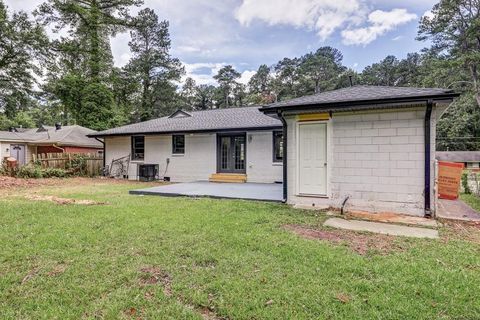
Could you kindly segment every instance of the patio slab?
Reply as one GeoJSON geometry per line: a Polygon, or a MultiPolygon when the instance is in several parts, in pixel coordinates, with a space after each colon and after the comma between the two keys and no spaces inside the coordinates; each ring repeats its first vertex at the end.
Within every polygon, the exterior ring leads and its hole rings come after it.
{"type": "Polygon", "coordinates": [[[337,218],[331,218],[325,221],[324,226],[355,231],[366,231],[376,233],[398,236],[402,236],[420,238],[430,238],[434,239],[439,237],[438,231],[436,230],[426,228],[412,227],[391,224],[356,220],[348,220],[337,218]]]}
{"type": "Polygon", "coordinates": [[[128,193],[136,195],[146,195],[169,196],[173,197],[177,196],[198,197],[225,198],[232,199],[258,200],[262,201],[281,202],[283,197],[282,188],[282,184],[250,183],[218,183],[203,181],[180,183],[165,185],[142,189],[132,190],[128,193]]]}
{"type": "Polygon", "coordinates": [[[436,215],[439,218],[454,220],[471,221],[476,221],[474,222],[480,221],[480,213],[475,210],[462,201],[458,199],[457,200],[437,199],[438,202],[436,215]]]}

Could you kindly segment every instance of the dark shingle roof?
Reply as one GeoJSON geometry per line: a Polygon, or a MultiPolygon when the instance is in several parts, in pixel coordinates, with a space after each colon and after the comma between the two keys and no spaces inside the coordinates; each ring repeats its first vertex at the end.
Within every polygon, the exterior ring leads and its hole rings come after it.
{"type": "Polygon", "coordinates": [[[316,105],[317,106],[325,106],[335,104],[357,104],[369,102],[374,103],[383,100],[403,100],[433,97],[441,97],[452,98],[458,96],[453,90],[434,88],[391,87],[383,86],[367,86],[360,85],[341,89],[323,92],[316,94],[292,99],[271,104],[266,106],[261,109],[263,111],[285,107],[308,106],[316,105]]]}
{"type": "Polygon", "coordinates": [[[441,152],[437,151],[436,154],[435,158],[440,161],[461,162],[480,162],[480,151],[445,151],[441,152]]]}
{"type": "Polygon", "coordinates": [[[277,128],[282,126],[280,121],[264,114],[260,111],[257,105],[252,107],[245,107],[199,111],[193,111],[186,114],[190,116],[164,117],[143,122],[132,124],[103,131],[90,135],[95,137],[119,135],[141,134],[152,133],[169,133],[219,131],[227,130],[244,129],[277,128]]]}
{"type": "Polygon", "coordinates": [[[104,146],[100,142],[87,136],[87,135],[96,133],[96,131],[77,125],[73,125],[71,126],[63,126],[60,130],[56,130],[55,127],[48,127],[44,126],[45,131],[39,131],[39,129],[23,129],[22,132],[16,132],[0,131],[0,141],[15,141],[36,144],[56,144],[60,146],[73,146],[88,147],[101,148],[104,146]]]}

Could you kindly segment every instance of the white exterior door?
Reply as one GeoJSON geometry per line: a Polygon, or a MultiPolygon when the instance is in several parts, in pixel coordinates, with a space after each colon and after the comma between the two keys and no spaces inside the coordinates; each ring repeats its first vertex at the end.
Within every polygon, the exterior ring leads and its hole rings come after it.
{"type": "Polygon", "coordinates": [[[298,123],[298,142],[298,193],[308,195],[327,195],[327,123],[298,123]]]}

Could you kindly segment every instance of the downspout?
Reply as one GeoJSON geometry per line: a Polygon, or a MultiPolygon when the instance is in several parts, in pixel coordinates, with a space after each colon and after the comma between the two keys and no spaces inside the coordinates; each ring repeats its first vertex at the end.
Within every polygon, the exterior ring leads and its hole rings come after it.
{"type": "Polygon", "coordinates": [[[426,109],[424,127],[424,150],[425,154],[424,159],[425,163],[424,164],[425,171],[424,178],[425,179],[424,184],[424,213],[425,217],[432,217],[431,208],[431,147],[431,117],[433,105],[433,101],[428,99],[426,109]]]}
{"type": "Polygon", "coordinates": [[[288,130],[287,129],[287,123],[282,114],[278,109],[277,113],[278,117],[282,123],[283,127],[283,203],[286,203],[288,199],[287,176],[287,147],[288,143],[287,134],[288,130]]]}
{"type": "Polygon", "coordinates": [[[101,144],[102,142],[103,148],[103,168],[107,167],[106,166],[106,152],[105,154],[106,148],[105,141],[97,138],[95,137],[94,139],[100,142],[101,144]]]}

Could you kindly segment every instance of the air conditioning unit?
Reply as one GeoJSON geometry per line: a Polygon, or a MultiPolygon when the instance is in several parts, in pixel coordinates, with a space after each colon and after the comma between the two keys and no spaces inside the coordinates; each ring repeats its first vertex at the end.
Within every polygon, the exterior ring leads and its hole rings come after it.
{"type": "Polygon", "coordinates": [[[157,164],[143,164],[139,165],[139,180],[145,182],[157,180],[158,178],[159,165],[157,164]]]}

